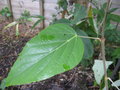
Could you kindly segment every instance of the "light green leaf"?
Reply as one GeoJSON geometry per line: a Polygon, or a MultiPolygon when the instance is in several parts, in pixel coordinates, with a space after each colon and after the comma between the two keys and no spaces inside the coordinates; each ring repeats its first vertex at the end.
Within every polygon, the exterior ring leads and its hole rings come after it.
{"type": "Polygon", "coordinates": [[[105,87],[101,90],[106,90],[106,87],[105,87]]]}
{"type": "Polygon", "coordinates": [[[117,87],[115,86],[119,87],[120,85],[120,80],[115,81],[112,85],[113,86],[114,86],[117,87]]]}
{"type": "MultiPolygon", "coordinates": [[[[102,60],[95,60],[95,62],[92,69],[93,69],[95,77],[95,79],[98,84],[100,84],[101,81],[104,75],[104,71],[103,62],[102,60]]],[[[113,64],[112,63],[112,61],[106,61],[106,69],[108,69],[109,65],[113,64]]]]}
{"type": "Polygon", "coordinates": [[[1,85],[0,86],[0,90],[5,90],[5,86],[6,88],[5,84],[5,80],[3,80],[1,85]]]}
{"type": "Polygon", "coordinates": [[[15,21],[11,23],[4,27],[4,29],[6,29],[13,26],[17,24],[17,22],[15,21]]]}
{"type": "Polygon", "coordinates": [[[78,37],[76,33],[72,28],[67,25],[63,24],[56,24],[52,25],[47,28],[39,33],[39,34],[29,41],[23,49],[23,50],[20,54],[17,60],[11,69],[10,73],[9,73],[7,78],[5,79],[7,87],[13,85],[17,85],[26,84],[30,83],[47,79],[55,75],[62,73],[71,69],[78,65],[82,58],[84,51],[84,46],[82,40],[78,37]]]}

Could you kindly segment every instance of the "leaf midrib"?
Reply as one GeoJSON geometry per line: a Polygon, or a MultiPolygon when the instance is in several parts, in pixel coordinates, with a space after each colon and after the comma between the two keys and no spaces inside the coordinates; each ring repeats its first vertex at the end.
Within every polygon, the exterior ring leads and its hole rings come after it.
{"type": "MultiPolygon", "coordinates": [[[[62,44],[58,47],[53,50],[45,56],[42,58],[40,58],[42,59],[37,61],[37,62],[30,66],[31,67],[35,65],[37,63],[43,59],[47,56],[49,55],[60,48],[65,45],[72,40],[72,39],[77,38],[77,34],[75,34],[75,35],[62,44]]],[[[18,76],[20,73],[23,73],[21,72],[19,73],[17,73],[14,77],[18,76]]],[[[23,72],[27,70],[29,67],[28,68],[23,71],[23,72]]],[[[13,81],[11,80],[9,83],[11,83],[13,81]]],[[[50,61],[50,60],[49,59],[49,61],[50,61]]],[[[6,79],[7,79],[7,78],[6,77],[6,79]]],[[[10,79],[9,78],[9,80],[10,80],[10,79]]],[[[9,84],[8,85],[9,87],[9,84]]]]}

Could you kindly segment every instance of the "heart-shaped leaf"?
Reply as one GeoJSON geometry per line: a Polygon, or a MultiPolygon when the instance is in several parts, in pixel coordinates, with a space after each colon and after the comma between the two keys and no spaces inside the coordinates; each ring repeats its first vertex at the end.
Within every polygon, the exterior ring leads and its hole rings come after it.
{"type": "Polygon", "coordinates": [[[33,82],[44,80],[49,78],[55,75],[62,73],[71,69],[75,67],[81,61],[84,51],[84,46],[82,40],[78,37],[76,33],[72,28],[67,25],[63,24],[56,24],[49,26],[49,27],[42,31],[40,33],[27,43],[23,50],[20,54],[17,60],[13,66],[8,76],[5,80],[6,86],[16,85],[27,84],[33,82]]]}

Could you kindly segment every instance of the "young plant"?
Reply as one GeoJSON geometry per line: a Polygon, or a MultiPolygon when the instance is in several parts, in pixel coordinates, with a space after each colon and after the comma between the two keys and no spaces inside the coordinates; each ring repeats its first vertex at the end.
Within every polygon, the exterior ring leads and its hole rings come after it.
{"type": "Polygon", "coordinates": [[[0,15],[4,16],[7,20],[12,16],[12,15],[8,7],[3,8],[0,12],[0,15]]]}
{"type": "Polygon", "coordinates": [[[33,22],[33,20],[31,19],[36,18],[38,19],[32,27],[33,30],[41,21],[45,19],[43,16],[35,15],[37,16],[31,16],[29,11],[25,10],[21,15],[21,17],[12,22],[3,28],[5,29],[9,28],[13,26],[16,26],[16,36],[19,36],[19,26],[20,24],[24,24],[28,22],[33,22]]]}

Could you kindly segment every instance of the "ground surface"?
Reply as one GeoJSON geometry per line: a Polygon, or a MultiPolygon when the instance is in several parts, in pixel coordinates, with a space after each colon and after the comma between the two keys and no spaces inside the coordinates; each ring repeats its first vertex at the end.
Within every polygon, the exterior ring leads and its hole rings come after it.
{"type": "MultiPolygon", "coordinates": [[[[47,80],[40,82],[33,83],[28,85],[14,86],[6,88],[6,90],[100,90],[96,87],[93,87],[93,73],[90,68],[83,69],[81,66],[79,66],[75,68],[74,69],[62,74],[58,75],[55,76],[47,80]]],[[[36,34],[38,33],[38,30],[34,31],[27,31],[29,28],[29,26],[23,25],[19,26],[20,30],[21,33],[19,37],[17,37],[15,36],[15,32],[14,28],[7,29],[7,31],[3,30],[2,31],[3,27],[9,22],[5,22],[4,21],[0,22],[0,82],[6,77],[7,77],[9,71],[11,67],[14,63],[17,58],[18,54],[19,54],[26,43],[29,40],[36,34]]]]}

